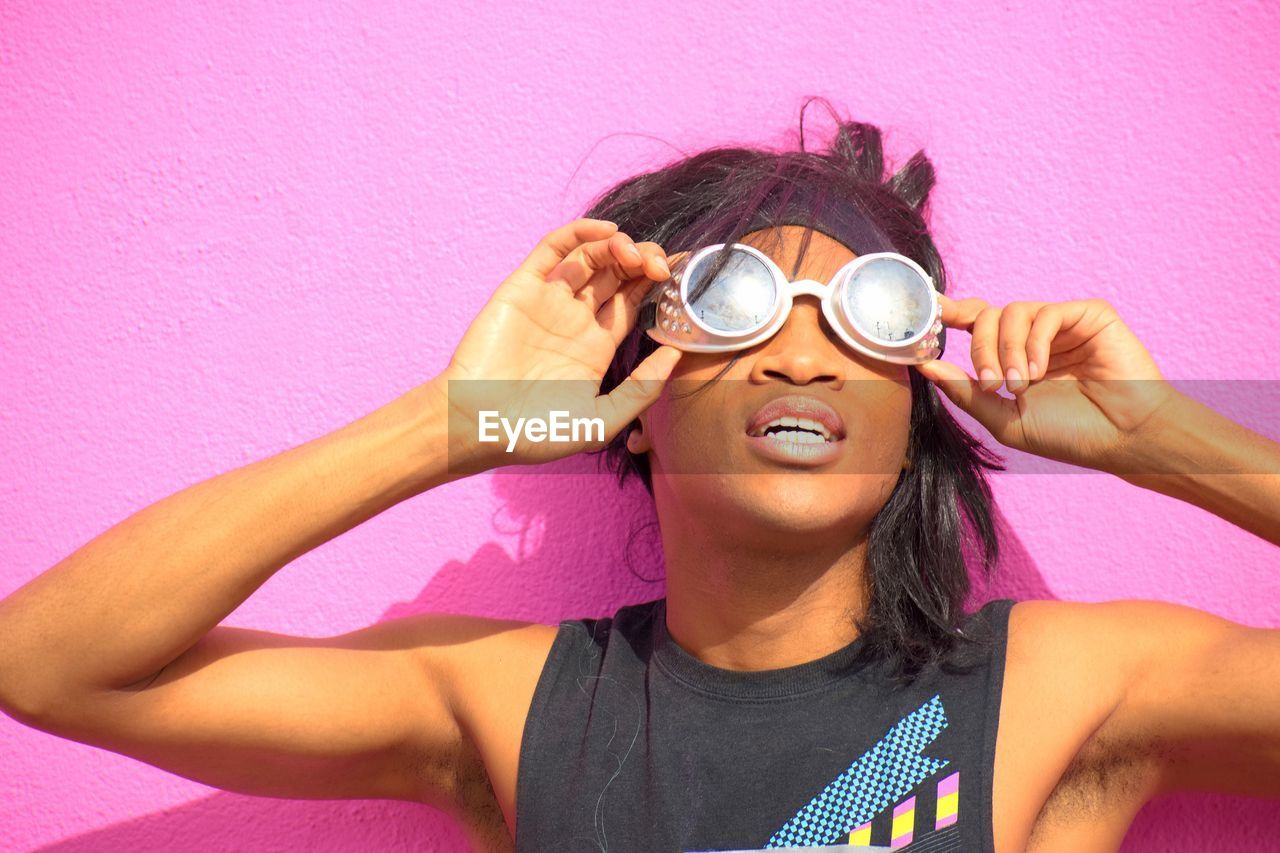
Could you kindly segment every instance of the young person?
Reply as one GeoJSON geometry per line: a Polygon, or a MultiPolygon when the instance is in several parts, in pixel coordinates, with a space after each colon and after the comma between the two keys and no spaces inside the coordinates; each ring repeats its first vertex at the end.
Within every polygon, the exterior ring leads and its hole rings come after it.
{"type": "Polygon", "coordinates": [[[997,464],[947,412],[938,389],[1007,447],[1106,472],[1190,502],[1280,545],[1280,447],[1176,392],[1112,307],[1099,299],[990,305],[978,299],[952,300],[924,216],[934,171],[921,153],[886,180],[878,130],[849,121],[826,152],[711,149],[612,188],[581,218],[547,234],[478,314],[443,373],[341,430],[181,491],[122,521],[0,602],[0,707],[25,725],[124,754],[230,792],[293,798],[394,798],[428,803],[456,814],[480,849],[701,851],[853,844],[927,850],[1116,849],[1140,805],[1162,792],[1191,789],[1280,796],[1280,636],[1185,607],[1141,600],[1092,604],[998,600],[966,614],[965,536],[974,536],[987,566],[997,553],[984,470],[997,464]],[[399,502],[476,471],[602,449],[620,477],[639,476],[656,501],[668,584],[665,598],[555,626],[436,614],[399,619],[333,638],[311,640],[218,625],[283,565],[399,502]],[[909,258],[935,287],[942,325],[971,332],[975,378],[935,357],[946,334],[909,365],[858,348],[824,295],[858,258],[883,251],[909,258]],[[672,329],[672,288],[701,249],[723,246],[703,283],[713,289],[745,245],[774,263],[770,287],[798,289],[781,325],[738,349],[658,344],[659,328],[672,329]],[[513,453],[478,439],[482,408],[515,419],[549,414],[535,388],[553,385],[563,409],[603,420],[606,441],[517,442],[513,453]]]}

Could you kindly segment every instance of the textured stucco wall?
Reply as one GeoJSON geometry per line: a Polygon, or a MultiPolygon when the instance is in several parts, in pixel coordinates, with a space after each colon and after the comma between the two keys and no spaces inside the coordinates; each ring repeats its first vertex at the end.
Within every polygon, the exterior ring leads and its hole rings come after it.
{"type": "MultiPolygon", "coordinates": [[[[326,5],[0,3],[0,415],[0,596],[14,589],[126,515],[185,486],[338,428],[434,374],[489,293],[545,231],[570,218],[606,183],[712,142],[785,142],[804,94],[825,94],[850,115],[883,125],[897,161],[924,145],[941,173],[933,216],[958,294],[996,301],[1103,297],[1112,301],[1172,379],[1280,379],[1269,342],[1280,299],[1277,293],[1278,15],[1275,4],[1074,3],[1017,12],[1006,4],[705,3],[326,5]]],[[[617,502],[610,482],[573,463],[559,476],[479,476],[405,503],[287,566],[227,620],[227,624],[322,637],[425,608],[548,620],[599,613],[661,592],[622,565],[626,530],[650,517],[637,492],[617,502]]],[[[430,809],[379,802],[290,802],[225,794],[118,755],[32,731],[0,715],[0,849],[200,849],[461,850],[461,835],[430,809]]],[[[1069,599],[1164,598],[1256,625],[1280,625],[1280,573],[1276,549],[1199,510],[1102,476],[1000,475],[995,484],[1011,533],[1002,592],[1069,599]]],[[[1275,803],[1191,795],[1147,807],[1127,842],[1132,850],[1260,849],[1280,831],[1275,803]]]]}

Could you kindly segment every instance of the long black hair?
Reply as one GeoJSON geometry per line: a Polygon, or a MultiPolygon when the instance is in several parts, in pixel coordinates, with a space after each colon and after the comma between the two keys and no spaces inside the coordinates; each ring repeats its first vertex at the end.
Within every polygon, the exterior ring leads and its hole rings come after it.
{"type": "MultiPolygon", "coordinates": [[[[811,97],[800,110],[799,150],[769,150],[747,147],[714,147],[627,179],[598,195],[583,216],[612,221],[637,242],[654,241],[670,254],[719,243],[734,243],[752,231],[784,224],[806,225],[801,257],[814,229],[837,237],[857,254],[894,250],[920,263],[943,293],[947,283],[944,265],[927,226],[929,194],[936,181],[934,168],[921,150],[887,176],[880,129],[870,124],[841,120],[826,100],[811,97]],[[805,151],[804,110],[815,101],[820,101],[837,121],[837,131],[826,151],[805,151]]],[[[956,422],[929,381],[911,368],[910,464],[870,526],[867,556],[868,607],[857,623],[865,655],[888,660],[895,675],[908,679],[925,665],[941,660],[971,637],[961,631],[970,580],[963,557],[964,515],[978,538],[984,574],[994,569],[999,548],[986,469],[1003,470],[1001,460],[956,422]]],[[[658,345],[643,332],[653,321],[657,286],[646,296],[637,325],[619,347],[601,385],[602,394],[615,388],[658,345]]],[[[648,459],[625,448],[635,421],[599,452],[622,484],[635,475],[653,493],[648,459]]]]}

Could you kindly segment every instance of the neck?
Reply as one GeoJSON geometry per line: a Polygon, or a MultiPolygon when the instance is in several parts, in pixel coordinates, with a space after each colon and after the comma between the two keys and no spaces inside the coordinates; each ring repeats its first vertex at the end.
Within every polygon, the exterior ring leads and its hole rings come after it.
{"type": "Polygon", "coordinates": [[[760,541],[733,540],[721,530],[689,529],[677,522],[661,527],[667,575],[667,627],[673,639],[690,654],[710,665],[733,670],[755,671],[791,666],[814,660],[848,645],[859,635],[853,621],[866,610],[864,585],[867,540],[864,530],[854,539],[805,537],[802,544],[794,537],[780,545],[762,545],[760,541]]]}

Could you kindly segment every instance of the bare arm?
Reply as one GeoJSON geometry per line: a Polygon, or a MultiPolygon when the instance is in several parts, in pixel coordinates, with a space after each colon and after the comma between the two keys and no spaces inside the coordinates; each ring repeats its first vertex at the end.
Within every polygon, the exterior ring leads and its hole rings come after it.
{"type": "Polygon", "coordinates": [[[1280,444],[1250,430],[1174,389],[1163,377],[1150,354],[1107,301],[1096,298],[1063,302],[1018,301],[999,308],[974,297],[958,300],[939,295],[944,324],[972,334],[971,350],[975,373],[990,377],[977,381],[961,367],[937,359],[914,368],[941,389],[950,400],[981,423],[1003,445],[1051,459],[1115,474],[1129,482],[1195,504],[1275,544],[1280,544],[1280,444]],[[1003,375],[1014,399],[996,395],[1003,375]]]}
{"type": "MultiPolygon", "coordinates": [[[[0,710],[34,728],[118,752],[223,789],[279,797],[409,799],[476,811],[493,808],[492,779],[512,824],[516,761],[524,714],[555,630],[550,626],[446,615],[408,617],[332,638],[303,638],[217,625],[277,571],[298,557],[386,509],[441,483],[500,464],[543,461],[583,447],[538,445],[507,457],[475,442],[475,430],[462,423],[450,448],[450,415],[460,408],[445,397],[449,381],[503,377],[511,382],[477,384],[514,393],[483,402],[498,411],[529,404],[519,380],[547,376],[582,379],[582,408],[606,415],[611,437],[656,398],[674,360],[652,356],[608,396],[593,394],[618,343],[634,324],[637,305],[646,288],[641,259],[628,259],[623,249],[634,244],[611,224],[581,219],[547,234],[474,320],[444,374],[330,434],[179,491],[115,525],[0,602],[0,710]]],[[[663,254],[655,244],[642,246],[651,270],[663,254]]]]}
{"type": "Polygon", "coordinates": [[[1247,626],[1190,607],[1155,601],[1119,601],[1087,606],[1091,623],[1077,628],[1103,639],[1109,651],[1092,662],[1098,673],[1123,672],[1124,688],[1107,722],[1108,734],[1115,744],[1128,744],[1147,758],[1154,773],[1153,793],[1198,790],[1280,799],[1280,630],[1247,626]]]}
{"type": "Polygon", "coordinates": [[[1118,473],[1125,481],[1192,503],[1272,543],[1280,546],[1280,445],[1244,427],[1198,401],[1178,393],[1150,420],[1132,442],[1124,468],[1137,473],[1118,473]]]}
{"type": "MultiPolygon", "coordinates": [[[[207,784],[247,794],[321,798],[380,797],[448,803],[465,741],[449,709],[448,652],[488,621],[435,615],[396,620],[336,638],[313,639],[216,626],[282,566],[385,509],[446,480],[443,405],[437,388],[429,382],[331,434],[184,489],[120,522],[0,602],[0,707],[20,721],[60,736],[119,752],[207,784]]],[[[493,623],[493,632],[515,626],[493,623]]]]}
{"type": "Polygon", "coordinates": [[[40,715],[65,696],[123,689],[148,679],[195,644],[284,565],[395,504],[446,480],[443,402],[435,385],[427,383],[368,415],[332,433],[179,491],[118,523],[0,602],[0,694],[6,707],[40,715]]]}

